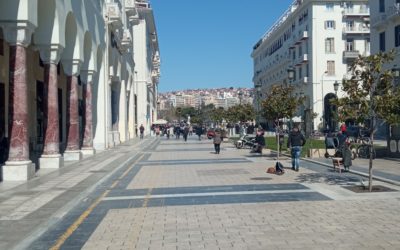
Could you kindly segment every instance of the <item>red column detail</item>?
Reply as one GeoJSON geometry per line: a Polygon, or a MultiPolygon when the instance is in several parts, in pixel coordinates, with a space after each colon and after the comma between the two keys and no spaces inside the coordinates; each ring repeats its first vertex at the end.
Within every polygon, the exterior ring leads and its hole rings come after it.
{"type": "Polygon", "coordinates": [[[77,76],[68,76],[67,82],[69,98],[68,99],[68,114],[69,118],[68,123],[68,132],[67,146],[66,151],[74,151],[79,150],[79,121],[78,98],[78,80],[77,76]]]}
{"type": "Polygon", "coordinates": [[[10,46],[10,56],[9,60],[10,66],[10,79],[9,94],[10,98],[9,107],[9,111],[11,115],[9,131],[10,145],[8,161],[25,161],[29,160],[29,145],[28,128],[29,124],[28,113],[28,98],[27,75],[27,58],[26,49],[22,46],[17,45],[15,46],[10,46]]]}

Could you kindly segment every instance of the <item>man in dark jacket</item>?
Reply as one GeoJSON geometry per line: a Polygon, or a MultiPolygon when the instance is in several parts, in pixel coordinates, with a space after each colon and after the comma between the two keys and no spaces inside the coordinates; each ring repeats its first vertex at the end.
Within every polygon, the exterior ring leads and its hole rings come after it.
{"type": "Polygon", "coordinates": [[[287,144],[287,148],[291,148],[292,166],[292,170],[299,171],[299,161],[302,147],[305,144],[306,140],[304,136],[299,130],[297,127],[294,127],[292,131],[290,132],[287,144]]]}

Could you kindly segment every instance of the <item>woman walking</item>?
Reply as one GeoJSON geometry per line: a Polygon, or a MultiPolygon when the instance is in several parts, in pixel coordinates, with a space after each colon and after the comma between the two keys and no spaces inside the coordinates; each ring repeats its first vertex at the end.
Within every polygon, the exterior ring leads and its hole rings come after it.
{"type": "Polygon", "coordinates": [[[215,132],[215,134],[213,140],[215,151],[216,154],[219,154],[220,152],[220,145],[222,142],[222,134],[220,130],[218,128],[215,132]]]}

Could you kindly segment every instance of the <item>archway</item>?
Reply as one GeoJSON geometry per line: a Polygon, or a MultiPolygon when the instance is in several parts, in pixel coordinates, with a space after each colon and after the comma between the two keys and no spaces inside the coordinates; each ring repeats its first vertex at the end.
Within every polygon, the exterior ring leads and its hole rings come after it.
{"type": "Polygon", "coordinates": [[[337,109],[336,105],[333,104],[332,101],[337,99],[337,96],[333,93],[328,93],[324,98],[324,125],[323,129],[327,131],[331,131],[331,132],[336,130],[338,125],[337,118],[337,109]]]}

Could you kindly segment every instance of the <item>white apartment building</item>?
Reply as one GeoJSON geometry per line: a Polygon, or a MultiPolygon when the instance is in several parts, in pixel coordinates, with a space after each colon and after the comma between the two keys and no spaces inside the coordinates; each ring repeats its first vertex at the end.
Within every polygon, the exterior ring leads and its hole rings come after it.
{"type": "MultiPolygon", "coordinates": [[[[399,70],[400,66],[400,0],[370,0],[371,30],[371,53],[375,54],[381,51],[388,51],[395,49],[397,52],[395,59],[390,65],[385,65],[389,69],[395,69],[399,70]]],[[[388,138],[388,151],[394,156],[400,156],[400,127],[396,126],[392,126],[388,138]]],[[[385,130],[384,128],[379,131],[385,130]]]]}
{"type": "MultiPolygon", "coordinates": [[[[253,84],[261,86],[261,100],[272,85],[290,84],[295,86],[297,94],[304,94],[306,101],[304,107],[299,108],[299,114],[303,117],[306,132],[308,133],[319,128],[325,128],[334,129],[337,125],[333,118],[329,99],[342,95],[340,91],[336,94],[333,85],[336,81],[340,83],[347,73],[348,66],[359,54],[368,55],[370,50],[369,8],[368,1],[362,0],[341,1],[337,0],[295,0],[287,10],[255,45],[251,55],[253,59],[254,67],[253,84]],[[294,78],[289,81],[287,70],[294,69],[294,78]],[[318,116],[312,121],[312,112],[316,112],[318,116]]],[[[255,104],[256,109],[261,106],[255,104]]]]}

